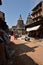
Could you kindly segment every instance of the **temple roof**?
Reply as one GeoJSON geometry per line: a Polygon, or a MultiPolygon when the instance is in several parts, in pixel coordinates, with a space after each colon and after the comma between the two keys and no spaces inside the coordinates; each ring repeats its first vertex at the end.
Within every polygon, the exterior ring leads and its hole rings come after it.
{"type": "Polygon", "coordinates": [[[27,19],[30,19],[31,18],[31,14],[29,12],[27,19]]]}
{"type": "Polygon", "coordinates": [[[32,10],[33,12],[41,3],[42,5],[43,1],[39,2],[32,10]]]}
{"type": "Polygon", "coordinates": [[[31,24],[32,22],[31,14],[29,12],[27,19],[26,24],[31,24]]]}
{"type": "Polygon", "coordinates": [[[22,20],[22,17],[20,13],[20,16],[18,20],[22,20]]]}

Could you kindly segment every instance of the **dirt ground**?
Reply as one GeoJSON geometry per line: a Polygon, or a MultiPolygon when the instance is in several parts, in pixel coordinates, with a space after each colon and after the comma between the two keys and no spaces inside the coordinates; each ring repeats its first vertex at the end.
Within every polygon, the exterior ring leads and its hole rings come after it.
{"type": "Polygon", "coordinates": [[[13,45],[12,46],[15,51],[15,62],[14,60],[15,64],[13,65],[43,65],[43,39],[38,40],[31,38],[29,42],[28,40],[28,42],[23,40],[20,40],[16,39],[18,40],[14,39],[13,35],[11,38],[11,40],[13,43],[13,45]]]}

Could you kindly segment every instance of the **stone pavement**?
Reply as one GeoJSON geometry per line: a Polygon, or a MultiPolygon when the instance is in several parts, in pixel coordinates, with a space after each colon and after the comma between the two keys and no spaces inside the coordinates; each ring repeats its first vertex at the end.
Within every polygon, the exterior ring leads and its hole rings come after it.
{"type": "Polygon", "coordinates": [[[15,47],[14,48],[15,52],[16,50],[15,55],[15,59],[16,65],[43,65],[43,40],[36,40],[33,38],[32,37],[30,42],[28,41],[29,42],[22,40],[14,40],[13,36],[12,35],[11,40],[14,44],[15,47]]]}

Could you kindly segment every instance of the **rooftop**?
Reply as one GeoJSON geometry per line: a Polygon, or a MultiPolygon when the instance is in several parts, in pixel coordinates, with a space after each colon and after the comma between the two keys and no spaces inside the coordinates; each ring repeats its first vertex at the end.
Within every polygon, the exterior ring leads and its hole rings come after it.
{"type": "Polygon", "coordinates": [[[22,20],[22,17],[20,13],[20,16],[18,20],[22,20]]]}
{"type": "Polygon", "coordinates": [[[39,2],[32,10],[33,12],[41,3],[42,5],[43,1],[39,2]]]}

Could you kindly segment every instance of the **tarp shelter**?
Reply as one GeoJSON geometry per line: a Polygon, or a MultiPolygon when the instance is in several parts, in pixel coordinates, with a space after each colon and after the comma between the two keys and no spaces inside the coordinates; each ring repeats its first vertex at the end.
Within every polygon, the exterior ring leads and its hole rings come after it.
{"type": "Polygon", "coordinates": [[[37,30],[39,29],[40,25],[37,26],[29,28],[26,29],[27,32],[37,30]]]}

